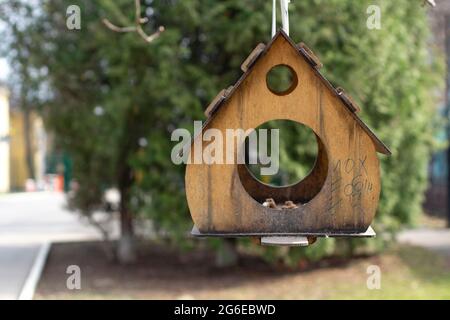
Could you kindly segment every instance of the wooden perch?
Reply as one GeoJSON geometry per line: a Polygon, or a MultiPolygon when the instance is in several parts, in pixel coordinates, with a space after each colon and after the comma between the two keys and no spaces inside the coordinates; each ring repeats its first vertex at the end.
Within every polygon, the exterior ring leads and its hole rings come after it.
{"type": "Polygon", "coordinates": [[[148,18],[144,17],[141,17],[141,9],[140,0],[135,0],[135,26],[121,27],[117,26],[112,23],[106,18],[102,19],[102,21],[106,27],[115,32],[123,32],[121,33],[130,32],[135,32],[139,34],[145,41],[149,43],[156,39],[165,29],[164,26],[159,26],[158,30],[151,35],[147,35],[143,29],[142,24],[148,23],[148,18]]]}

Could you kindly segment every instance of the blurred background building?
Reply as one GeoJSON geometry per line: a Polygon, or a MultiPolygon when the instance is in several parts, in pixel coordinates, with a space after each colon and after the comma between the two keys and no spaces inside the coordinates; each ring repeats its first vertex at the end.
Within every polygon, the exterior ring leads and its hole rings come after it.
{"type": "Polygon", "coordinates": [[[31,155],[31,164],[35,177],[31,177],[28,163],[27,162],[27,152],[25,144],[25,138],[26,130],[25,128],[23,112],[19,110],[11,108],[10,113],[10,159],[11,163],[10,170],[10,190],[21,190],[27,187],[27,181],[30,189],[41,189],[44,182],[46,167],[45,163],[46,159],[47,142],[47,138],[42,119],[33,112],[30,116],[30,124],[31,155]],[[34,180],[35,185],[33,188],[33,181],[28,179],[34,180]]]}
{"type": "Polygon", "coordinates": [[[9,140],[9,132],[10,128],[9,121],[9,94],[8,90],[4,87],[0,86],[0,193],[9,191],[10,187],[10,160],[9,153],[10,149],[9,140]]]}
{"type": "MultiPolygon", "coordinates": [[[[426,197],[424,206],[427,214],[441,216],[443,217],[448,216],[450,220],[450,211],[448,207],[448,162],[448,146],[436,152],[433,156],[429,166],[429,187],[426,193],[426,197]]],[[[429,10],[430,22],[434,35],[433,40],[438,47],[446,54],[446,62],[450,61],[450,1],[438,1],[438,10],[429,10]]],[[[450,103],[450,73],[447,69],[447,85],[441,96],[442,96],[437,112],[441,114],[443,119],[448,119],[450,103]]],[[[449,129],[439,132],[437,138],[443,145],[448,138],[449,129]]]]}
{"type": "Polygon", "coordinates": [[[46,168],[48,141],[42,118],[35,113],[31,113],[29,117],[29,128],[25,124],[26,120],[24,116],[24,112],[17,107],[11,106],[9,100],[9,92],[7,88],[3,86],[0,89],[0,192],[18,191],[25,190],[31,191],[45,189],[49,187],[50,177],[46,175],[47,171],[46,168]],[[26,134],[29,134],[30,144],[30,149],[27,152],[26,144],[26,134]],[[30,163],[26,158],[31,159],[30,163]]]}

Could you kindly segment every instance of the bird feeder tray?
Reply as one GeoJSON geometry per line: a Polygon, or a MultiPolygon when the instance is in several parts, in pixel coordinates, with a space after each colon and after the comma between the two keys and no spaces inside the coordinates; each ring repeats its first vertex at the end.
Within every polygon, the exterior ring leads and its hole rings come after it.
{"type": "MultiPolygon", "coordinates": [[[[235,85],[221,91],[205,112],[207,118],[202,131],[213,128],[221,131],[224,136],[227,129],[253,129],[269,121],[282,119],[295,121],[308,127],[314,132],[318,147],[317,161],[309,175],[296,184],[280,187],[274,187],[263,183],[256,179],[244,164],[199,164],[189,163],[186,168],[186,191],[189,208],[195,225],[191,235],[202,237],[208,236],[223,237],[261,237],[264,243],[298,245],[305,242],[304,238],[321,237],[372,237],[376,234],[370,226],[377,209],[381,187],[378,153],[389,155],[390,151],[358,116],[360,108],[342,88],[335,88],[318,72],[322,65],[317,56],[303,43],[296,45],[281,29],[266,46],[260,43],[240,67],[244,72],[235,85]],[[294,80],[290,88],[284,92],[274,92],[269,88],[266,78],[270,70],[279,65],[287,66],[293,74],[294,80]],[[271,197],[278,204],[291,201],[297,206],[287,210],[264,206],[262,202],[271,197]]],[[[198,134],[185,150],[193,152],[194,145],[199,143],[205,148],[208,144],[198,134]]]]}

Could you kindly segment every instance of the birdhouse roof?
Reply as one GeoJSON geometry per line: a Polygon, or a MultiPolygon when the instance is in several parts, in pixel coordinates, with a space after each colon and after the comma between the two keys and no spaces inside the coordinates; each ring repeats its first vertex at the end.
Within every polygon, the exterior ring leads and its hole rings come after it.
{"type": "Polygon", "coordinates": [[[339,87],[335,88],[319,71],[322,66],[321,62],[314,54],[304,43],[296,44],[293,41],[283,30],[279,30],[267,45],[260,43],[245,60],[241,66],[241,68],[244,72],[237,82],[232,86],[221,91],[210,104],[205,111],[207,118],[202,128],[205,129],[221,107],[227,102],[252,71],[258,60],[264,56],[276,40],[280,37],[284,37],[287,41],[295,50],[311,67],[314,72],[332,93],[338,97],[356,122],[360,125],[366,134],[370,137],[374,144],[377,152],[388,155],[392,154],[390,150],[361,119],[357,114],[360,110],[359,106],[353,100],[343,89],[339,87]]]}

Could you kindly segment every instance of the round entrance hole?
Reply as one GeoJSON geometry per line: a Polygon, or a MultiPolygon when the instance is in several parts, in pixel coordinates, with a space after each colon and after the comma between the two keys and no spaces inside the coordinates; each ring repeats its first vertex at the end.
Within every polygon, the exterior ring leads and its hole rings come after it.
{"type": "Polygon", "coordinates": [[[298,83],[298,79],[296,74],[294,70],[290,66],[281,64],[275,66],[270,69],[266,76],[266,83],[269,90],[273,93],[277,95],[286,95],[292,92],[296,87],[298,83]]]}
{"type": "Polygon", "coordinates": [[[271,197],[278,203],[288,201],[302,204],[309,201],[320,192],[326,179],[328,168],[328,159],[325,148],[319,137],[307,126],[291,120],[272,120],[256,128],[254,134],[257,138],[258,143],[254,142],[251,135],[247,136],[244,143],[246,158],[245,164],[238,165],[239,177],[244,188],[250,196],[261,203],[271,197]],[[278,132],[273,132],[274,128],[278,132]]]}

